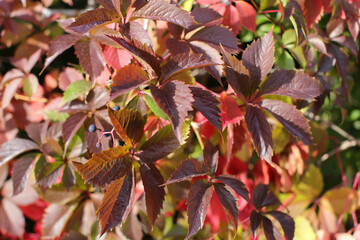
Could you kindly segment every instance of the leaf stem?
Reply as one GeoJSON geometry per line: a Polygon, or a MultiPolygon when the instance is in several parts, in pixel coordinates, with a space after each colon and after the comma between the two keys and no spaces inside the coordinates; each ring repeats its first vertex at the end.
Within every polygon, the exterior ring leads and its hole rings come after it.
{"type": "Polygon", "coordinates": [[[31,102],[39,102],[46,103],[49,101],[45,98],[36,98],[30,97],[16,93],[15,92],[14,98],[17,100],[21,100],[31,102]]]}

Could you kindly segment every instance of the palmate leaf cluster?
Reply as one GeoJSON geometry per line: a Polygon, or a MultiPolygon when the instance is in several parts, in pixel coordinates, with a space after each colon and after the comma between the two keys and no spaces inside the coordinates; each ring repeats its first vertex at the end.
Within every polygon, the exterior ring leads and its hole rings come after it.
{"type": "MultiPolygon", "coordinates": [[[[19,98],[30,102],[41,99],[36,97],[40,76],[47,74],[43,81],[49,103],[41,108],[47,116],[25,125],[23,138],[15,135],[2,143],[0,151],[0,187],[9,192],[5,186],[12,183],[12,194],[20,196],[28,191],[27,186],[32,184],[43,201],[49,202],[41,221],[43,237],[82,238],[89,236],[127,237],[141,240],[143,233],[152,234],[163,230],[164,237],[188,238],[209,234],[206,222],[210,223],[214,235],[256,238],[263,234],[266,239],[293,239],[300,221],[310,224],[308,219],[300,219],[295,205],[304,213],[310,204],[319,204],[319,220],[324,226],[326,217],[351,213],[360,207],[360,195],[358,191],[346,187],[330,190],[321,196],[323,189],[323,178],[318,168],[306,161],[314,144],[308,113],[316,114],[327,97],[335,93],[337,103],[343,110],[348,91],[349,53],[357,57],[356,32],[356,1],[336,3],[343,13],[353,17],[345,21],[335,8],[325,32],[313,27],[321,13],[309,12],[308,0],[300,4],[296,1],[267,1],[257,6],[245,1],[216,1],[199,0],[192,3],[193,9],[184,10],[188,0],[181,7],[176,1],[142,0],[97,0],[99,7],[82,13],[74,19],[58,19],[62,33],[51,36],[46,44],[31,46],[28,56],[17,55],[11,59],[12,69],[2,77],[2,119],[8,117],[19,98]],[[244,33],[256,32],[256,14],[267,16],[269,28],[247,45],[239,43],[244,33]],[[79,62],[60,71],[54,67],[57,60],[72,50],[79,62]],[[338,190],[339,196],[355,196],[354,201],[347,202],[343,211],[337,209],[335,196],[338,190]],[[33,68],[45,53],[44,62],[35,76],[33,68]],[[339,80],[336,84],[329,77],[329,71],[338,71],[339,80]],[[219,230],[220,220],[226,219],[227,230],[219,230]],[[188,227],[179,230],[175,227],[178,222],[188,227]],[[351,36],[344,34],[347,23],[351,36]],[[315,175],[319,184],[311,182],[315,175]],[[51,86],[51,79],[55,79],[55,87],[51,86]]],[[[33,22],[40,31],[51,32],[53,18],[48,19],[48,25],[17,13],[20,7],[5,0],[0,6],[4,13],[13,13],[17,20],[33,22]]],[[[4,206],[10,205],[21,215],[16,201],[5,195],[0,200],[0,210],[14,223],[4,206]]],[[[22,236],[25,227],[12,228],[0,221],[0,230],[10,235],[22,236]]],[[[3,14],[0,18],[5,24],[4,35],[16,30],[11,15],[3,14]]],[[[333,235],[339,230],[339,226],[335,229],[324,229],[333,235]]],[[[316,156],[321,150],[319,146],[311,155],[316,156]]],[[[327,11],[326,5],[322,4],[323,11],[327,11]]]]}

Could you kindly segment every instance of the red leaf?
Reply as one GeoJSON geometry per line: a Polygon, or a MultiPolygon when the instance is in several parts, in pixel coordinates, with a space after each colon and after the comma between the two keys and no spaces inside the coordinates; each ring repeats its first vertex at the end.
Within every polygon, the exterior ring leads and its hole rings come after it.
{"type": "Polygon", "coordinates": [[[203,226],[205,218],[210,202],[213,192],[213,186],[200,180],[193,184],[190,188],[188,198],[187,200],[188,212],[187,211],[189,227],[188,234],[185,239],[188,239],[198,232],[203,226]]]}
{"type": "Polygon", "coordinates": [[[85,180],[95,186],[104,186],[107,184],[124,176],[131,166],[131,159],[128,153],[128,147],[117,146],[116,148],[111,148],[107,150],[100,153],[94,154],[92,156],[85,164],[75,164],[78,171],[85,180]]]}
{"type": "Polygon", "coordinates": [[[191,37],[188,41],[199,41],[204,42],[208,44],[215,49],[220,52],[221,50],[220,44],[222,45],[224,49],[230,53],[237,53],[239,50],[238,45],[239,43],[237,39],[231,31],[225,27],[214,25],[216,26],[212,26],[206,27],[198,31],[193,35],[191,37]]]}
{"type": "Polygon", "coordinates": [[[123,49],[115,48],[105,45],[105,47],[103,53],[104,61],[105,59],[106,63],[115,69],[118,70],[122,68],[130,63],[132,58],[131,54],[124,50],[123,49]]]}
{"type": "Polygon", "coordinates": [[[83,74],[74,68],[67,67],[60,73],[59,80],[59,88],[64,91],[66,91],[68,85],[73,82],[84,79],[83,74]]]}
{"type": "Polygon", "coordinates": [[[15,138],[15,139],[9,141],[2,144],[0,150],[0,167],[9,161],[22,153],[34,150],[38,150],[40,148],[37,144],[32,141],[24,139],[19,138],[15,138]]]}
{"type": "Polygon", "coordinates": [[[64,152],[66,152],[67,147],[73,137],[80,128],[87,118],[87,113],[81,112],[79,112],[70,116],[69,116],[63,125],[62,132],[63,139],[65,144],[64,152]]]}
{"type": "Polygon", "coordinates": [[[286,240],[291,240],[294,238],[295,224],[293,218],[286,214],[282,212],[276,211],[265,212],[268,214],[272,216],[279,221],[280,224],[283,229],[286,240]]]}
{"type": "Polygon", "coordinates": [[[12,171],[13,191],[13,195],[16,195],[22,192],[24,189],[30,176],[31,171],[33,166],[33,163],[35,159],[35,156],[31,155],[27,155],[22,157],[16,162],[12,171]]]}
{"type": "Polygon", "coordinates": [[[86,33],[93,28],[104,23],[109,22],[113,20],[117,17],[117,14],[116,14],[111,10],[103,8],[98,8],[93,10],[87,11],[76,18],[74,22],[70,25],[71,26],[66,27],[80,34],[84,34],[86,33]]]}
{"type": "Polygon", "coordinates": [[[221,95],[221,100],[220,98],[221,105],[221,109],[222,113],[221,114],[223,125],[223,129],[224,129],[230,124],[239,124],[242,119],[243,115],[236,101],[233,97],[229,96],[224,92],[221,95]]]}
{"type": "Polygon", "coordinates": [[[145,6],[136,11],[131,15],[131,19],[140,18],[144,18],[156,20],[160,20],[170,22],[181,26],[187,28],[192,25],[194,21],[191,15],[186,11],[178,7],[174,4],[169,4],[168,2],[164,1],[150,0],[145,6]]]}
{"type": "Polygon", "coordinates": [[[168,38],[166,41],[166,45],[169,50],[170,53],[174,56],[181,54],[190,53],[190,49],[188,44],[186,42],[177,40],[177,39],[172,38],[168,38]]]}
{"type": "Polygon", "coordinates": [[[135,172],[130,168],[122,181],[119,179],[111,184],[107,189],[107,190],[98,209],[99,218],[101,223],[101,235],[119,224],[122,224],[127,217],[132,207],[134,202],[135,192],[135,172]]]}
{"type": "Polygon", "coordinates": [[[292,135],[296,137],[300,140],[307,145],[311,145],[312,141],[311,133],[310,132],[310,128],[308,124],[308,120],[304,117],[300,111],[293,106],[288,104],[281,101],[265,99],[260,104],[260,106],[273,115],[292,135]]]}
{"type": "Polygon", "coordinates": [[[179,54],[175,56],[168,61],[163,68],[163,73],[161,77],[161,78],[163,82],[171,78],[184,71],[190,70],[191,69],[204,67],[212,65],[217,65],[218,63],[211,62],[211,61],[205,58],[200,54],[195,54],[185,53],[183,54],[179,54]]]}
{"type": "Polygon", "coordinates": [[[265,78],[270,71],[274,63],[274,49],[273,32],[272,30],[259,39],[255,41],[248,47],[246,49],[242,57],[242,63],[248,70],[252,80],[252,85],[251,89],[256,89],[261,80],[265,78]]]}
{"type": "Polygon", "coordinates": [[[200,87],[190,86],[190,89],[194,99],[193,105],[198,109],[219,132],[221,132],[222,128],[222,123],[219,115],[221,111],[218,106],[220,103],[212,92],[206,89],[200,87]]]}
{"type": "Polygon", "coordinates": [[[83,69],[89,74],[91,78],[93,83],[95,83],[98,76],[100,76],[104,68],[105,64],[102,55],[102,49],[100,43],[95,40],[91,39],[88,41],[81,41],[76,43],[75,46],[75,53],[79,60],[79,62],[83,69]]]}
{"type": "Polygon", "coordinates": [[[241,20],[241,25],[245,27],[247,29],[251,31],[256,32],[256,12],[253,6],[249,3],[245,1],[233,1],[235,2],[235,6],[239,13],[241,20]]]}
{"type": "Polygon", "coordinates": [[[170,177],[165,184],[167,184],[166,185],[183,181],[199,176],[203,176],[207,174],[206,169],[205,169],[203,164],[202,164],[198,161],[194,159],[190,159],[183,161],[179,167],[172,173],[170,177]]]}
{"type": "Polygon", "coordinates": [[[303,11],[306,23],[307,29],[308,29],[314,25],[314,23],[318,22],[319,19],[320,21],[321,16],[323,13],[323,9],[322,0],[305,0],[304,3],[303,7],[303,11]]]}
{"type": "Polygon", "coordinates": [[[214,184],[215,190],[218,197],[221,203],[226,210],[230,215],[231,219],[235,226],[235,231],[237,231],[239,206],[238,207],[237,198],[236,196],[230,188],[226,185],[221,183],[216,183],[218,184],[214,184]]]}
{"type": "Polygon", "coordinates": [[[192,110],[191,104],[194,100],[190,90],[188,86],[182,82],[178,81],[171,81],[164,84],[160,89],[153,85],[150,85],[150,89],[153,96],[159,106],[170,119],[172,123],[175,134],[179,142],[181,142],[181,135],[180,133],[182,125],[187,115],[188,111],[192,110]]]}
{"type": "Polygon", "coordinates": [[[144,68],[134,65],[127,65],[116,72],[116,74],[113,78],[113,83],[111,86],[111,99],[114,99],[119,96],[128,92],[133,89],[137,88],[148,81],[149,77],[147,73],[142,69],[144,68]]]}
{"type": "Polygon", "coordinates": [[[273,152],[273,148],[274,144],[272,137],[272,132],[269,124],[267,121],[265,116],[262,111],[258,108],[249,105],[246,109],[246,115],[245,120],[249,131],[252,137],[253,143],[257,152],[258,152],[260,158],[265,160],[270,163],[273,152]]]}
{"type": "Polygon", "coordinates": [[[171,125],[167,125],[154,134],[154,135],[141,146],[140,151],[138,155],[141,160],[147,163],[153,162],[165,157],[172,152],[177,149],[180,145],[174,133],[171,125]]]}
{"type": "Polygon", "coordinates": [[[164,188],[165,187],[161,186],[164,182],[163,178],[159,170],[152,164],[143,164],[140,166],[140,170],[142,181],[144,186],[147,214],[148,218],[151,224],[154,225],[156,219],[159,214],[163,204],[165,193],[164,188]]]}
{"type": "Polygon", "coordinates": [[[316,97],[323,91],[323,87],[317,82],[317,80],[303,72],[291,70],[277,70],[270,75],[262,85],[260,90],[258,94],[259,96],[268,94],[277,95],[289,96],[290,97],[312,101],[316,97]]]}
{"type": "Polygon", "coordinates": [[[51,43],[50,48],[47,54],[47,57],[45,61],[44,67],[42,71],[58,56],[66,50],[72,46],[84,36],[77,35],[73,35],[67,34],[69,35],[61,35],[55,38],[51,43]]]}
{"type": "Polygon", "coordinates": [[[245,184],[235,177],[231,175],[219,175],[221,176],[217,176],[216,179],[224,183],[229,186],[238,194],[248,202],[250,202],[249,197],[249,193],[247,189],[246,188],[245,184]]]}

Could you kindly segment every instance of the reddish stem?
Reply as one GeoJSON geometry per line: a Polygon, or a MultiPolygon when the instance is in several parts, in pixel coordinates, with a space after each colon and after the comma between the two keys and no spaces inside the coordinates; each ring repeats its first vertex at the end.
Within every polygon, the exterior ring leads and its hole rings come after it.
{"type": "Polygon", "coordinates": [[[264,14],[270,13],[274,13],[281,12],[279,9],[277,10],[268,10],[261,12],[264,14]]]}

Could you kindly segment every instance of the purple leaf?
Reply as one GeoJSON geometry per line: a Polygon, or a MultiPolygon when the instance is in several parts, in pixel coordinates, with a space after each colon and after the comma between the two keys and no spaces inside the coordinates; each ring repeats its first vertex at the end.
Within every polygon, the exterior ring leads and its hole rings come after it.
{"type": "Polygon", "coordinates": [[[102,48],[99,42],[95,40],[91,39],[88,41],[81,41],[76,43],[75,46],[75,52],[81,66],[90,76],[94,85],[95,81],[96,83],[96,78],[101,75],[105,65],[105,62],[103,58],[102,52],[102,48]]]}
{"type": "Polygon", "coordinates": [[[316,79],[300,71],[288,70],[277,70],[271,74],[262,85],[260,90],[258,96],[270,94],[275,95],[280,95],[292,97],[298,99],[313,101],[315,97],[321,94],[323,88],[316,79]]]}
{"type": "Polygon", "coordinates": [[[192,110],[191,104],[194,100],[190,90],[188,86],[182,82],[178,81],[171,81],[166,83],[160,88],[158,88],[154,85],[150,85],[150,89],[153,96],[159,106],[170,119],[172,123],[175,134],[179,142],[181,142],[181,135],[180,133],[182,125],[187,115],[188,111],[192,110]]]}
{"type": "Polygon", "coordinates": [[[307,145],[311,145],[312,141],[312,138],[309,125],[308,126],[308,121],[299,110],[295,108],[295,106],[290,105],[281,101],[276,100],[264,99],[259,105],[274,116],[291,134],[300,140],[307,145]]]}
{"type": "Polygon", "coordinates": [[[326,26],[326,31],[330,39],[337,37],[343,34],[345,30],[346,26],[345,22],[344,20],[339,18],[340,19],[334,19],[328,22],[326,26]]]}
{"type": "Polygon", "coordinates": [[[261,210],[262,207],[267,206],[274,206],[281,205],[281,203],[277,197],[272,193],[267,185],[263,184],[258,184],[253,190],[252,197],[253,203],[255,207],[257,210],[261,210]]]}
{"type": "Polygon", "coordinates": [[[283,229],[286,240],[291,240],[294,238],[295,224],[293,218],[286,214],[282,212],[276,211],[265,212],[268,214],[272,216],[279,221],[280,224],[283,229]]]}
{"type": "Polygon", "coordinates": [[[264,216],[261,216],[265,235],[265,236],[267,240],[276,240],[274,233],[272,221],[271,223],[271,220],[264,216]]]}
{"type": "Polygon", "coordinates": [[[250,202],[249,197],[249,193],[246,187],[243,182],[242,182],[238,179],[235,177],[231,175],[221,175],[215,178],[229,186],[238,194],[248,202],[250,202]]]}
{"type": "Polygon", "coordinates": [[[126,174],[123,180],[119,179],[111,184],[107,189],[107,190],[98,209],[99,218],[101,223],[101,235],[119,224],[122,224],[127,217],[133,205],[135,196],[135,172],[131,169],[129,169],[126,174]]]}
{"type": "Polygon", "coordinates": [[[160,129],[158,132],[157,132],[148,140],[141,146],[140,150],[141,150],[138,156],[141,160],[147,163],[153,162],[165,157],[172,152],[177,149],[180,145],[173,131],[171,124],[170,124],[160,129]]]}
{"type": "Polygon", "coordinates": [[[261,225],[261,213],[259,213],[255,210],[252,210],[250,217],[250,224],[253,235],[253,238],[256,239],[258,231],[257,231],[258,229],[261,225]]]}
{"type": "Polygon", "coordinates": [[[116,0],[97,0],[98,3],[106,9],[110,10],[115,13],[116,13],[120,16],[121,16],[120,7],[121,2],[123,2],[124,1],[116,0]]]}
{"type": "Polygon", "coordinates": [[[345,80],[347,76],[348,72],[349,58],[347,54],[340,48],[334,44],[327,44],[327,50],[331,57],[335,58],[336,59],[336,63],[337,69],[342,79],[345,80]]]}
{"type": "Polygon", "coordinates": [[[333,38],[332,41],[334,41],[347,48],[353,56],[357,59],[358,55],[358,52],[357,47],[355,42],[351,37],[345,36],[338,36],[340,37],[333,38]]]}
{"type": "Polygon", "coordinates": [[[204,67],[212,65],[217,65],[218,63],[211,62],[211,61],[205,58],[200,54],[195,54],[185,53],[183,54],[179,54],[170,59],[164,66],[163,68],[162,81],[165,81],[184,71],[190,70],[191,69],[204,67]]]}
{"type": "Polygon", "coordinates": [[[190,49],[188,43],[181,41],[177,39],[172,38],[168,38],[166,41],[166,45],[169,50],[170,53],[174,56],[180,54],[186,54],[190,53],[190,49]]]}
{"type": "Polygon", "coordinates": [[[158,20],[170,22],[181,26],[187,28],[194,23],[193,17],[187,11],[183,10],[175,5],[174,4],[170,4],[166,1],[150,0],[145,6],[136,11],[131,15],[131,19],[141,18],[145,18],[154,20],[158,20]]]}
{"type": "Polygon", "coordinates": [[[266,119],[265,115],[263,113],[259,108],[252,106],[248,106],[246,109],[246,115],[245,119],[247,126],[252,138],[255,148],[259,155],[259,157],[265,160],[270,163],[273,151],[274,143],[272,137],[272,132],[269,124],[266,119]]]}
{"type": "Polygon", "coordinates": [[[24,189],[30,176],[31,171],[34,163],[35,157],[34,155],[27,155],[22,157],[16,162],[12,171],[13,191],[13,195],[16,195],[22,192],[24,189]]]}
{"type": "Polygon", "coordinates": [[[26,132],[30,138],[40,145],[42,143],[45,141],[46,136],[49,125],[49,121],[46,121],[42,123],[31,123],[26,126],[25,129],[26,132]]]}
{"type": "Polygon", "coordinates": [[[230,188],[230,187],[224,184],[220,183],[219,183],[214,184],[214,185],[216,193],[220,201],[220,202],[229,214],[233,223],[234,223],[235,228],[235,232],[237,231],[238,221],[238,215],[239,209],[236,196],[230,188]]]}
{"type": "Polygon", "coordinates": [[[242,60],[243,65],[248,69],[251,77],[252,82],[251,89],[256,89],[262,79],[264,79],[270,71],[274,63],[274,49],[273,32],[272,30],[259,39],[253,42],[250,46],[246,48],[245,52],[243,53],[242,60]]]}
{"type": "Polygon", "coordinates": [[[204,88],[199,87],[195,86],[189,86],[190,89],[194,99],[194,102],[192,103],[195,107],[197,109],[201,112],[216,129],[220,132],[222,131],[222,123],[220,115],[221,111],[218,106],[220,103],[212,92],[204,88]]]}
{"type": "Polygon", "coordinates": [[[195,21],[201,24],[201,25],[198,26],[204,25],[207,26],[211,24],[216,24],[220,23],[223,17],[223,16],[216,11],[210,8],[196,8],[192,10],[191,15],[194,17],[195,21]]]}
{"type": "Polygon", "coordinates": [[[120,30],[121,34],[130,40],[133,38],[135,39],[142,44],[145,44],[150,47],[152,45],[152,41],[147,31],[147,30],[144,29],[144,26],[137,22],[128,22],[128,23],[121,25],[120,26],[120,30]]]}
{"type": "Polygon", "coordinates": [[[222,26],[215,25],[213,26],[206,27],[198,31],[193,35],[191,37],[188,41],[199,41],[204,42],[206,43],[220,52],[221,50],[220,44],[227,52],[235,54],[240,50],[238,46],[239,43],[235,35],[227,28],[222,26]]]}
{"type": "Polygon", "coordinates": [[[32,141],[20,138],[16,138],[2,144],[0,150],[0,167],[9,161],[22,153],[34,150],[39,150],[39,146],[35,143],[32,141]]]}
{"type": "Polygon", "coordinates": [[[148,218],[151,224],[154,225],[156,219],[159,214],[163,204],[165,193],[164,188],[165,187],[161,186],[164,182],[163,178],[159,170],[152,164],[143,164],[140,166],[140,170],[142,181],[144,186],[147,214],[148,218]]]}
{"type": "Polygon", "coordinates": [[[64,152],[66,152],[67,147],[73,137],[80,128],[87,118],[87,113],[82,112],[78,112],[78,113],[72,115],[68,117],[66,121],[64,122],[62,130],[62,134],[65,145],[64,152]]]}
{"type": "Polygon", "coordinates": [[[211,175],[215,174],[216,171],[218,166],[219,151],[214,147],[210,141],[207,141],[204,148],[203,153],[204,163],[206,167],[211,175]]]}
{"type": "Polygon", "coordinates": [[[58,56],[66,50],[72,46],[81,39],[84,37],[80,35],[73,35],[67,34],[69,35],[61,35],[55,38],[51,43],[49,51],[48,51],[44,66],[42,71],[58,56]]]}
{"type": "Polygon", "coordinates": [[[23,79],[21,78],[17,78],[8,83],[2,95],[2,102],[1,109],[5,109],[10,103],[18,88],[23,79]]]}
{"type": "Polygon", "coordinates": [[[165,183],[166,185],[183,181],[188,180],[194,177],[201,176],[203,176],[207,174],[206,169],[205,169],[203,164],[202,164],[198,161],[194,159],[189,159],[184,161],[183,161],[179,167],[173,172],[167,182],[165,183]]]}
{"type": "Polygon", "coordinates": [[[86,98],[86,102],[88,107],[92,110],[100,108],[106,105],[107,102],[108,104],[109,98],[109,94],[107,90],[102,89],[98,88],[93,88],[89,93],[86,98]]]}
{"type": "Polygon", "coordinates": [[[213,186],[200,180],[193,184],[190,188],[188,197],[187,202],[188,210],[187,215],[188,213],[188,219],[189,227],[188,234],[185,239],[188,239],[198,232],[203,226],[205,218],[210,202],[213,192],[213,186]]]}

